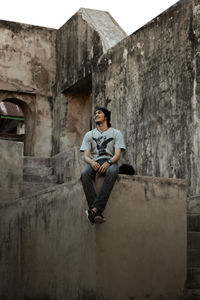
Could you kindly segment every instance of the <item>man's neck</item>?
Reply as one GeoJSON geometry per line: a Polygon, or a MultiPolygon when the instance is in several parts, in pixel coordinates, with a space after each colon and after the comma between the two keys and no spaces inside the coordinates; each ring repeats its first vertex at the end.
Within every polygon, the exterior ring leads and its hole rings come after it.
{"type": "Polygon", "coordinates": [[[101,132],[106,131],[108,128],[107,122],[103,123],[97,124],[97,129],[101,132]]]}

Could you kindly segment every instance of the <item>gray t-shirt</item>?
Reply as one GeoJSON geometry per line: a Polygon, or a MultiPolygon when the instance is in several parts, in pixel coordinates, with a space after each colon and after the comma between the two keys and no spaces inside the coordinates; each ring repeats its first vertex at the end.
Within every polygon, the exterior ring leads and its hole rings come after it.
{"type": "Polygon", "coordinates": [[[126,150],[123,137],[120,131],[111,127],[106,130],[107,131],[101,132],[96,128],[86,133],[83,139],[83,141],[80,150],[82,152],[86,150],[90,151],[92,159],[97,160],[103,158],[110,158],[114,156],[114,153],[116,148],[121,148],[122,150],[126,150]]]}

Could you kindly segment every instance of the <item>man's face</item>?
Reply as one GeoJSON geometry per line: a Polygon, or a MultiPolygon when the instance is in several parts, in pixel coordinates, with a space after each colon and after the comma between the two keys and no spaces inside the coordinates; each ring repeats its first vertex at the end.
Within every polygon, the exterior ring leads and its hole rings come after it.
{"type": "Polygon", "coordinates": [[[94,119],[96,123],[104,123],[106,121],[106,117],[104,113],[100,110],[96,110],[98,111],[95,111],[94,115],[94,119]]]}

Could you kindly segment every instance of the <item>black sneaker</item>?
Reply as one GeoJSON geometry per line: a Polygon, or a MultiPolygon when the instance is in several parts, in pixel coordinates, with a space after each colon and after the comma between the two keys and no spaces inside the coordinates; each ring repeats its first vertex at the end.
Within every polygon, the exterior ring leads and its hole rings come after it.
{"type": "Polygon", "coordinates": [[[89,209],[87,210],[85,210],[86,215],[88,220],[93,224],[94,224],[94,219],[96,215],[96,214],[93,210],[89,209]]]}
{"type": "Polygon", "coordinates": [[[104,217],[100,211],[96,213],[94,219],[94,223],[96,224],[100,224],[106,222],[106,218],[104,217]]]}

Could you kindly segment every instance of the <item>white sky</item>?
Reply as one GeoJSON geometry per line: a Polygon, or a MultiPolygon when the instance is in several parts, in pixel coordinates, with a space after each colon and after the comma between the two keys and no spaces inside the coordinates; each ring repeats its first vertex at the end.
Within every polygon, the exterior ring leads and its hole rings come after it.
{"type": "Polygon", "coordinates": [[[178,1],[176,0],[69,0],[5,0],[1,2],[0,13],[0,19],[5,20],[18,22],[48,27],[57,29],[60,27],[73,15],[82,7],[107,11],[109,12],[127,34],[129,35],[138,29],[178,1]]]}

